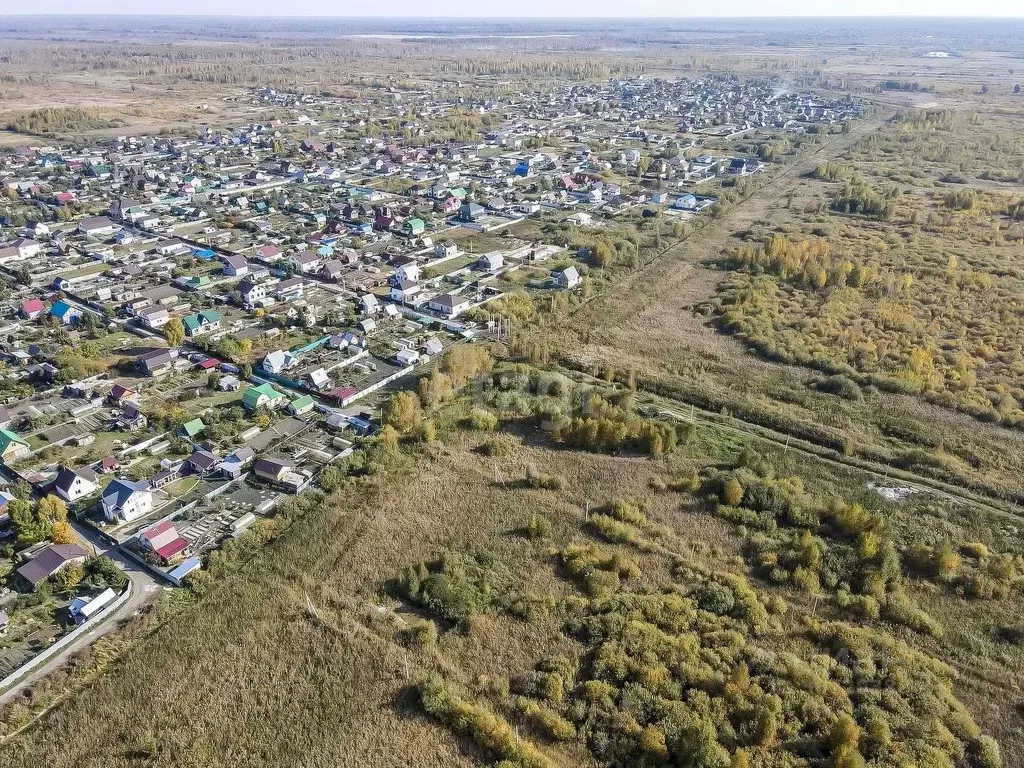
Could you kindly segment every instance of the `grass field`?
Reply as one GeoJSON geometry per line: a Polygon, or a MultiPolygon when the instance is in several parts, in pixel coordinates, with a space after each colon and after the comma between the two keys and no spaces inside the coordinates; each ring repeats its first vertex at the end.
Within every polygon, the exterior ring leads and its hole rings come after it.
{"type": "MultiPolygon", "coordinates": [[[[800,472],[814,496],[862,498],[887,519],[898,542],[915,536],[926,509],[933,529],[958,542],[980,536],[995,550],[1010,547],[1018,535],[982,516],[959,513],[932,498],[891,505],[865,489],[864,478],[794,461],[771,448],[704,426],[667,461],[569,451],[540,442],[531,428],[510,454],[489,459],[476,450],[487,435],[449,429],[463,411],[456,405],[451,416],[439,415],[443,442],[391,457],[385,469],[333,494],[328,504],[312,503],[270,545],[234,558],[232,567],[213,568],[216,581],[174,609],[165,606],[142,622],[165,622],[150,635],[127,640],[103,674],[2,748],[0,764],[68,766],[473,765],[493,754],[425,717],[412,686],[430,672],[458,685],[511,722],[556,765],[603,763],[583,740],[546,740],[504,693],[481,681],[524,678],[543,657],[578,657],[586,647],[562,628],[580,598],[577,583],[558,566],[554,551],[596,540],[584,519],[616,498],[642,499],[654,545],[600,544],[636,561],[639,572],[622,594],[663,589],[681,562],[697,574],[748,574],[742,533],[685,492],[655,490],[674,478],[731,465],[744,448],[754,448],[782,474],[800,472]],[[446,619],[395,597],[391,583],[409,564],[434,560],[447,550],[486,564],[492,605],[463,620],[446,619]],[[527,621],[508,615],[511,596],[551,598],[552,611],[527,621]],[[533,465],[566,480],[563,490],[531,489],[522,483],[533,465]],[[416,645],[403,640],[425,618],[433,618],[441,634],[435,643],[416,645]],[[551,530],[538,540],[519,533],[538,514],[551,522],[551,530]]],[[[1020,744],[1014,705],[1019,698],[1021,649],[993,639],[991,618],[1012,610],[1013,598],[981,603],[960,599],[930,582],[911,580],[909,591],[944,628],[934,637],[884,622],[874,628],[951,662],[961,675],[955,689],[985,730],[997,736],[1008,758],[1020,744]]],[[[762,601],[777,596],[787,605],[756,643],[767,653],[803,643],[804,614],[847,619],[842,610],[799,589],[758,582],[762,601]]],[[[10,727],[28,712],[18,703],[4,713],[10,727]]],[[[99,647],[94,655],[113,653],[115,648],[99,647]]]]}

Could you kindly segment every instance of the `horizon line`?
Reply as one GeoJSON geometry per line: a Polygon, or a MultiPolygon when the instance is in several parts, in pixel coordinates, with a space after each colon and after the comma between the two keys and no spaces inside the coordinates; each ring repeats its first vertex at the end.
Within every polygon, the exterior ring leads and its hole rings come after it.
{"type": "Polygon", "coordinates": [[[529,15],[525,16],[469,15],[441,16],[434,15],[384,14],[355,16],[343,15],[305,14],[301,12],[289,15],[258,14],[190,13],[106,12],[77,11],[73,13],[29,12],[5,15],[0,24],[21,19],[60,18],[126,18],[182,19],[193,18],[291,20],[388,21],[512,21],[700,21],[745,20],[751,21],[822,20],[889,20],[996,21],[1001,20],[1024,21],[1024,16],[988,15],[959,15],[949,14],[927,15],[887,14],[853,15],[845,14],[795,15],[678,15],[672,16],[650,15],[616,16],[612,15],[564,16],[529,15]]]}

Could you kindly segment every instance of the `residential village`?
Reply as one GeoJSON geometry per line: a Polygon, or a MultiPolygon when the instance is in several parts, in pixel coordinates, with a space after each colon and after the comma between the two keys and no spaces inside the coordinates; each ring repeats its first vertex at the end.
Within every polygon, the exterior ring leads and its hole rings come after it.
{"type": "Polygon", "coordinates": [[[363,99],[253,91],[245,97],[258,121],[233,129],[206,127],[197,135],[122,137],[81,146],[33,146],[0,153],[0,468],[6,485],[0,492],[0,563],[7,565],[0,607],[0,671],[5,673],[110,602],[126,581],[67,533],[66,514],[171,585],[180,585],[211,550],[243,532],[287,497],[315,484],[321,472],[377,429],[382,398],[450,348],[502,333],[487,306],[517,291],[537,297],[582,293],[596,268],[588,248],[574,246],[574,231],[595,231],[658,216],[685,222],[713,207],[722,190],[770,166],[777,142],[841,125],[858,113],[858,105],[729,79],[635,79],[560,86],[505,101],[471,101],[382,86],[363,99]]]}

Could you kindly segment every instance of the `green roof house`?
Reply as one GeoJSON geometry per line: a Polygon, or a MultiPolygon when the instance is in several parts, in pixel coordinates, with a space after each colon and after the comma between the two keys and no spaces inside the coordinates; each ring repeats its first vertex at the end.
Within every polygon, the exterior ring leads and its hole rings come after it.
{"type": "Polygon", "coordinates": [[[210,286],[212,282],[211,278],[204,274],[189,277],[186,283],[186,287],[196,291],[210,286]]]}
{"type": "Polygon", "coordinates": [[[218,330],[220,326],[221,317],[219,313],[213,310],[204,310],[204,311],[184,317],[183,322],[186,332],[191,337],[195,337],[218,330]]]}
{"type": "Polygon", "coordinates": [[[274,389],[270,383],[264,383],[257,386],[253,386],[247,389],[243,394],[243,405],[246,410],[251,411],[255,411],[263,407],[272,409],[282,406],[286,399],[284,395],[274,389]]]}
{"type": "Polygon", "coordinates": [[[315,401],[313,397],[307,394],[300,397],[292,401],[288,405],[288,411],[295,415],[302,415],[312,410],[315,405],[315,401]]]}
{"type": "Polygon", "coordinates": [[[6,464],[10,464],[14,461],[27,455],[30,451],[30,447],[29,443],[15,433],[6,429],[0,428],[0,459],[6,464]]]}
{"type": "Polygon", "coordinates": [[[187,437],[191,439],[194,439],[205,431],[205,424],[199,417],[183,424],[182,430],[187,437]]]}

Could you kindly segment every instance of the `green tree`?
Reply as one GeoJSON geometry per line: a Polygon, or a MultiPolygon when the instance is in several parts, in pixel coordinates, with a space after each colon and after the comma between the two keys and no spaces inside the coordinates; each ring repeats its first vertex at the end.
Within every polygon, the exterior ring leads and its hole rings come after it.
{"type": "Polygon", "coordinates": [[[416,394],[406,391],[402,391],[393,395],[388,401],[384,408],[384,424],[392,427],[401,435],[410,435],[418,430],[422,421],[422,412],[419,398],[416,394]]]}
{"type": "Polygon", "coordinates": [[[722,499],[723,503],[729,506],[735,506],[739,505],[743,498],[744,490],[738,479],[734,477],[730,477],[723,486],[722,499]]]}
{"type": "Polygon", "coordinates": [[[165,337],[169,345],[173,347],[178,347],[184,342],[185,336],[185,329],[182,320],[178,317],[172,317],[165,327],[164,332],[165,337]]]}

